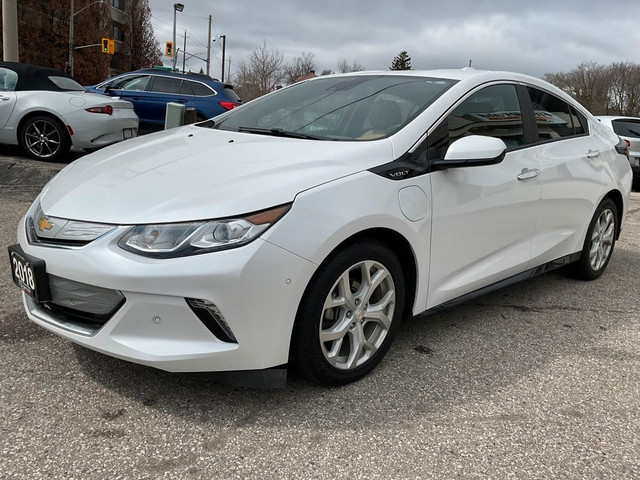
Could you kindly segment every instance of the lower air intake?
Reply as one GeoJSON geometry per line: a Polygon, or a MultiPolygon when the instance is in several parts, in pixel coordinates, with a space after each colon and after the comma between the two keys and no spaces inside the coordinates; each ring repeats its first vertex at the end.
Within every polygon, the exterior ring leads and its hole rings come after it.
{"type": "Polygon", "coordinates": [[[211,333],[220,340],[227,343],[238,343],[230,328],[217,306],[208,300],[185,298],[186,302],[194,313],[211,333]]]}

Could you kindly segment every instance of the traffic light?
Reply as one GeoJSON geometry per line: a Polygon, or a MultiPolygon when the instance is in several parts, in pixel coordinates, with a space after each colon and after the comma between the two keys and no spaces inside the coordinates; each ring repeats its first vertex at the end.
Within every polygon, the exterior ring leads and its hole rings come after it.
{"type": "Polygon", "coordinates": [[[174,42],[168,41],[166,42],[165,43],[165,55],[169,57],[173,57],[173,43],[174,42]]]}
{"type": "Polygon", "coordinates": [[[101,49],[102,53],[113,55],[115,51],[115,41],[111,39],[107,38],[102,38],[101,45],[101,49]]]}

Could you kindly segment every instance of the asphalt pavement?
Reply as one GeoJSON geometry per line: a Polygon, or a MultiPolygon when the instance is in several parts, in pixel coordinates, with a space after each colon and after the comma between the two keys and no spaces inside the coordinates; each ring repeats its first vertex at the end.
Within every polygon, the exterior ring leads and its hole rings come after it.
{"type": "MultiPolygon", "coordinates": [[[[606,273],[596,282],[579,282],[555,272],[529,280],[435,315],[414,319],[403,326],[386,358],[372,374],[360,382],[339,388],[318,387],[291,376],[287,389],[271,390],[234,387],[187,375],[172,374],[114,359],[71,344],[30,322],[23,311],[18,289],[11,283],[7,254],[0,267],[0,479],[212,479],[253,478],[257,479],[518,478],[640,478],[640,304],[637,287],[640,264],[640,194],[633,194],[626,225],[606,273]]],[[[0,150],[0,245],[15,244],[17,222],[46,180],[65,165],[29,161],[14,150],[0,150]]]]}

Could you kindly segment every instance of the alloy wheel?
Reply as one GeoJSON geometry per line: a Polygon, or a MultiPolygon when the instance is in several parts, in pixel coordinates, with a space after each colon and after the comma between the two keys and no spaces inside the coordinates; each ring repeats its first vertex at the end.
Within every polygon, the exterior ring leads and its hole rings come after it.
{"type": "Polygon", "coordinates": [[[602,211],[593,229],[591,240],[591,244],[589,252],[589,260],[591,268],[595,271],[600,270],[606,263],[611,253],[614,240],[615,228],[615,217],[613,212],[607,208],[602,211]]]}
{"type": "Polygon", "coordinates": [[[319,338],[325,359],[334,367],[340,370],[347,371],[360,367],[373,357],[383,343],[389,331],[394,314],[396,299],[395,285],[390,272],[379,262],[368,260],[354,264],[340,276],[331,289],[324,303],[320,325],[319,338]]]}
{"type": "Polygon", "coordinates": [[[24,140],[25,146],[29,151],[33,155],[40,158],[49,158],[55,156],[60,149],[63,140],[62,133],[57,126],[50,121],[45,119],[38,119],[28,124],[25,129],[24,136],[24,140]]]}

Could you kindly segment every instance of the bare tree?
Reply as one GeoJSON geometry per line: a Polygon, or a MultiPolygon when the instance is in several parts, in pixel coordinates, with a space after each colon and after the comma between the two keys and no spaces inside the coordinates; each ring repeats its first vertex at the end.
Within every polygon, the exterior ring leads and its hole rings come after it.
{"type": "Polygon", "coordinates": [[[316,66],[314,54],[309,52],[303,52],[301,56],[294,58],[293,62],[284,67],[285,75],[285,80],[287,84],[295,83],[298,78],[309,75],[316,70],[316,66]]]}
{"type": "Polygon", "coordinates": [[[362,71],[366,69],[364,66],[355,60],[350,64],[348,60],[345,58],[337,61],[337,68],[338,72],[342,73],[362,71]]]}
{"type": "Polygon", "coordinates": [[[283,53],[277,49],[271,49],[267,45],[265,40],[263,43],[252,50],[247,63],[243,62],[239,65],[236,75],[237,83],[241,98],[246,101],[256,98],[276,89],[283,81],[285,74],[283,66],[283,53]]]}
{"type": "Polygon", "coordinates": [[[130,0],[126,2],[126,14],[127,20],[123,44],[125,45],[125,51],[123,57],[125,65],[121,65],[121,69],[126,70],[134,70],[161,64],[160,55],[160,49],[157,41],[155,38],[153,28],[151,22],[151,11],[147,0],[130,0]]]}
{"type": "Polygon", "coordinates": [[[640,110],[640,65],[630,62],[612,63],[606,70],[608,83],[608,106],[612,113],[623,115],[637,115],[640,110]]]}
{"type": "Polygon", "coordinates": [[[603,113],[607,111],[608,101],[608,92],[606,67],[593,62],[581,63],[577,68],[569,72],[553,73],[546,73],[545,80],[557,86],[572,96],[585,107],[592,112],[603,113]]]}

